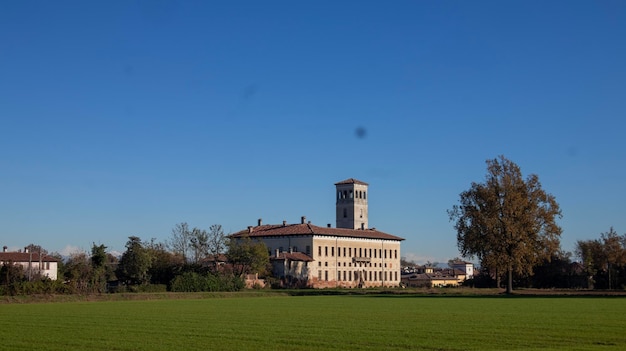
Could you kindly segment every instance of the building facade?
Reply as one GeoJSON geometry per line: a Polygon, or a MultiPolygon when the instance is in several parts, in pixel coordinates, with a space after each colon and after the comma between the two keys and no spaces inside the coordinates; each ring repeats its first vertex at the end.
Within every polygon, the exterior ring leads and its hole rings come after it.
{"type": "Polygon", "coordinates": [[[56,258],[37,252],[30,252],[26,249],[22,252],[9,252],[5,245],[2,252],[0,252],[0,265],[10,264],[19,265],[21,266],[25,276],[29,279],[42,278],[48,278],[52,280],[57,280],[58,265],[58,261],[56,258]]]}
{"type": "Polygon", "coordinates": [[[268,247],[275,276],[281,278],[287,285],[319,288],[332,287],[373,287],[377,286],[394,287],[400,285],[400,244],[403,238],[368,228],[367,195],[368,184],[354,179],[349,179],[335,184],[337,197],[336,210],[338,227],[334,228],[329,224],[325,226],[317,226],[306,221],[306,217],[302,217],[299,223],[289,224],[285,221],[277,225],[264,225],[259,218],[257,225],[231,235],[235,238],[249,237],[254,240],[262,241],[268,247]]]}

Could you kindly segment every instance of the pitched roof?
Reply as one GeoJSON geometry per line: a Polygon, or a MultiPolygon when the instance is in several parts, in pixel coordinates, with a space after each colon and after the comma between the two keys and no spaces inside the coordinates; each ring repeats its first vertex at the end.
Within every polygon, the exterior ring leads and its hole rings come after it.
{"type": "Polygon", "coordinates": [[[347,237],[373,239],[380,239],[401,241],[405,239],[373,229],[369,229],[359,230],[342,228],[322,227],[316,226],[309,223],[303,224],[268,225],[255,226],[230,235],[235,238],[247,236],[251,238],[255,238],[275,236],[315,235],[347,237]]]}
{"type": "Polygon", "coordinates": [[[365,186],[369,185],[368,183],[352,178],[351,178],[344,180],[334,184],[336,185],[349,184],[354,184],[367,185],[365,186]]]}
{"type": "MultiPolygon", "coordinates": [[[[26,253],[28,252],[0,252],[0,262],[6,262],[10,261],[15,262],[40,262],[39,252],[26,253]]],[[[54,257],[43,254],[41,256],[41,261],[46,262],[57,262],[58,260],[54,257]]]]}

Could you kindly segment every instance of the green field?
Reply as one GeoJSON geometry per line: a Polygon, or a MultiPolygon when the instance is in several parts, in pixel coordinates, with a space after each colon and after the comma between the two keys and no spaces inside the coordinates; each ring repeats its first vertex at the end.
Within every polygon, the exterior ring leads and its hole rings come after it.
{"type": "Polygon", "coordinates": [[[0,305],[0,350],[310,350],[622,350],[626,349],[626,299],[611,297],[468,297],[383,296],[277,296],[155,300],[11,304],[0,305]]]}

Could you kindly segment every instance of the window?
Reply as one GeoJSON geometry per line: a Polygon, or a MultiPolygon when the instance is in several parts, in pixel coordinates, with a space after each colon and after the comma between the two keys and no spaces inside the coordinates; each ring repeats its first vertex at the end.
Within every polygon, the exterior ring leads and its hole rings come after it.
{"type": "Polygon", "coordinates": [[[324,271],[325,275],[325,280],[328,281],[328,271],[324,271]]]}
{"type": "Polygon", "coordinates": [[[394,250],[394,259],[397,259],[397,250],[394,250]]]}
{"type": "Polygon", "coordinates": [[[329,247],[325,246],[325,256],[328,256],[328,248],[329,247]]]}
{"type": "Polygon", "coordinates": [[[385,248],[384,253],[384,257],[386,260],[387,256],[387,251],[385,248]]]}
{"type": "Polygon", "coordinates": [[[359,257],[362,257],[362,248],[359,248],[359,257]]]}
{"type": "Polygon", "coordinates": [[[349,197],[350,199],[354,198],[353,190],[350,190],[349,193],[349,197]]]}
{"type": "Polygon", "coordinates": [[[352,248],[349,248],[349,256],[352,256],[352,248]]]}
{"type": "Polygon", "coordinates": [[[321,267],[322,266],[322,262],[320,261],[318,261],[318,265],[321,267]]]}
{"type": "Polygon", "coordinates": [[[322,278],[322,272],[320,269],[318,272],[318,279],[321,280],[322,278]]]}
{"type": "Polygon", "coordinates": [[[343,251],[343,257],[346,257],[346,249],[344,246],[343,251]]]}
{"type": "Polygon", "coordinates": [[[398,277],[397,272],[398,271],[394,272],[394,280],[398,280],[398,277]]]}
{"type": "Polygon", "coordinates": [[[364,190],[363,195],[363,199],[366,199],[366,193],[364,190]]]}
{"type": "Polygon", "coordinates": [[[369,271],[369,279],[371,282],[372,278],[372,271],[369,271]]]}
{"type": "Polygon", "coordinates": [[[324,262],[324,264],[327,268],[328,265],[328,262],[324,262]]]}
{"type": "Polygon", "coordinates": [[[384,280],[387,281],[388,280],[387,277],[387,273],[385,270],[384,275],[384,280]]]}
{"type": "Polygon", "coordinates": [[[320,245],[318,248],[318,256],[321,256],[322,254],[322,248],[320,245]]]}
{"type": "Polygon", "coordinates": [[[332,248],[331,246],[331,257],[334,257],[334,251],[335,251],[333,246],[332,248]]]}
{"type": "Polygon", "coordinates": [[[348,272],[349,276],[349,279],[347,280],[351,281],[352,279],[352,271],[350,271],[348,272]]]}
{"type": "Polygon", "coordinates": [[[374,258],[377,258],[377,251],[378,250],[374,249],[374,258]]]}
{"type": "Polygon", "coordinates": [[[372,257],[372,250],[370,247],[369,252],[369,256],[367,257],[372,257]]]}
{"type": "Polygon", "coordinates": [[[293,246],[292,250],[294,251],[292,252],[298,252],[298,250],[297,246],[293,246]]]}
{"type": "Polygon", "coordinates": [[[364,210],[360,209],[360,218],[363,218],[363,211],[364,210]]]}

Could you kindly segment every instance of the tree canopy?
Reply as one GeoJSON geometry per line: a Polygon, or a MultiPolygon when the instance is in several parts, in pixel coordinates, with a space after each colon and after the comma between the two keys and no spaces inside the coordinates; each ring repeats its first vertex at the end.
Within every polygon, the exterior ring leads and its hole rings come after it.
{"type": "Polygon", "coordinates": [[[512,293],[512,274],[530,275],[534,266],[544,259],[548,259],[559,249],[561,229],[556,223],[556,219],[561,217],[561,212],[554,196],[545,192],[542,188],[537,175],[531,174],[524,180],[519,166],[502,156],[486,161],[487,173],[484,183],[472,183],[470,189],[461,193],[459,203],[448,211],[451,221],[455,221],[458,248],[464,257],[478,257],[482,266],[497,272],[507,272],[507,292],[512,293]]]}

